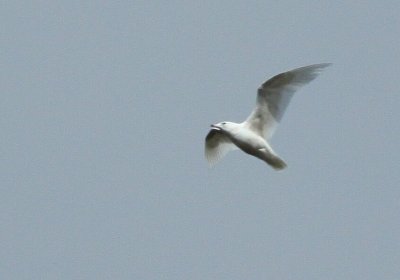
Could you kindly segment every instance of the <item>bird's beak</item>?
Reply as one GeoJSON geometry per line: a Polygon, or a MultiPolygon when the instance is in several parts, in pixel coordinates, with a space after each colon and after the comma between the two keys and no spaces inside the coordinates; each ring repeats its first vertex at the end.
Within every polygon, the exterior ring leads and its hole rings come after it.
{"type": "Polygon", "coordinates": [[[221,130],[219,127],[214,124],[211,124],[210,127],[215,130],[221,130]]]}

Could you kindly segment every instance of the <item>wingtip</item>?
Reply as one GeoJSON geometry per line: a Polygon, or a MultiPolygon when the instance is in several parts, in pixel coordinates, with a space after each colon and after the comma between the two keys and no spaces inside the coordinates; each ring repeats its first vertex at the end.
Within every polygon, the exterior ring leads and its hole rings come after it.
{"type": "Polygon", "coordinates": [[[324,63],[316,64],[315,66],[319,67],[320,68],[325,68],[330,66],[334,64],[329,62],[328,63],[324,63]]]}
{"type": "Polygon", "coordinates": [[[329,67],[334,63],[318,63],[320,64],[315,64],[308,66],[303,67],[306,68],[307,68],[311,70],[311,72],[318,74],[320,74],[325,68],[329,67]]]}

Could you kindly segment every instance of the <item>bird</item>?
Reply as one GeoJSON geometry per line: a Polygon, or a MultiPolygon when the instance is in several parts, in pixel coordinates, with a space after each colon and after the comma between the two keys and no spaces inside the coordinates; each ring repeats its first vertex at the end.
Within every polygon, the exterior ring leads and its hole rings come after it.
{"type": "Polygon", "coordinates": [[[246,120],[240,123],[225,121],[213,124],[205,139],[205,156],[211,167],[219,161],[230,151],[239,149],[246,153],[263,161],[276,170],[281,170],[288,166],[286,163],[272,148],[269,142],[282,118],[285,111],[291,99],[296,91],[316,78],[321,73],[323,69],[331,65],[331,63],[320,63],[297,68],[274,76],[266,81],[258,88],[256,100],[256,106],[246,120]]]}

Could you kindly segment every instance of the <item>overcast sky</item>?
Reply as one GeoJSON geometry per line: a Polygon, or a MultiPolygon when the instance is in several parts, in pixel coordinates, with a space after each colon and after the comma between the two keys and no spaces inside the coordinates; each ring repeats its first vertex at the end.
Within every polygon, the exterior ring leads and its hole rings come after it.
{"type": "Polygon", "coordinates": [[[400,1],[54,1],[3,1],[0,7],[0,91],[0,274],[2,279],[247,279],[314,280],[320,279],[391,280],[400,278],[400,198],[399,143],[400,1]],[[275,150],[289,164],[286,170],[278,173],[261,161],[238,151],[228,155],[211,170],[203,157],[204,138],[211,123],[227,120],[241,122],[254,107],[257,87],[269,77],[292,68],[331,61],[334,65],[295,95],[272,141],[275,150]]]}

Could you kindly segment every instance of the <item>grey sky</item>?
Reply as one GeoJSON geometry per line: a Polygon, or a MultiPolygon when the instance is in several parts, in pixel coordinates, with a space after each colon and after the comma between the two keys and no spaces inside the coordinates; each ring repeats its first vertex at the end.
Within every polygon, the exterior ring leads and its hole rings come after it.
{"type": "Polygon", "coordinates": [[[353,1],[347,4],[324,1],[129,1],[6,1],[1,4],[0,86],[2,97],[0,104],[1,151],[0,240],[0,274],[2,279],[291,279],[295,280],[330,279],[398,279],[400,275],[400,225],[399,124],[400,22],[398,1],[353,1]],[[203,158],[203,142],[210,123],[226,120],[242,121],[254,106],[257,86],[273,75],[296,67],[322,62],[334,63],[322,75],[295,95],[272,142],[274,149],[288,162],[288,170],[276,172],[260,161],[239,152],[231,153],[212,170],[203,158]]]}

